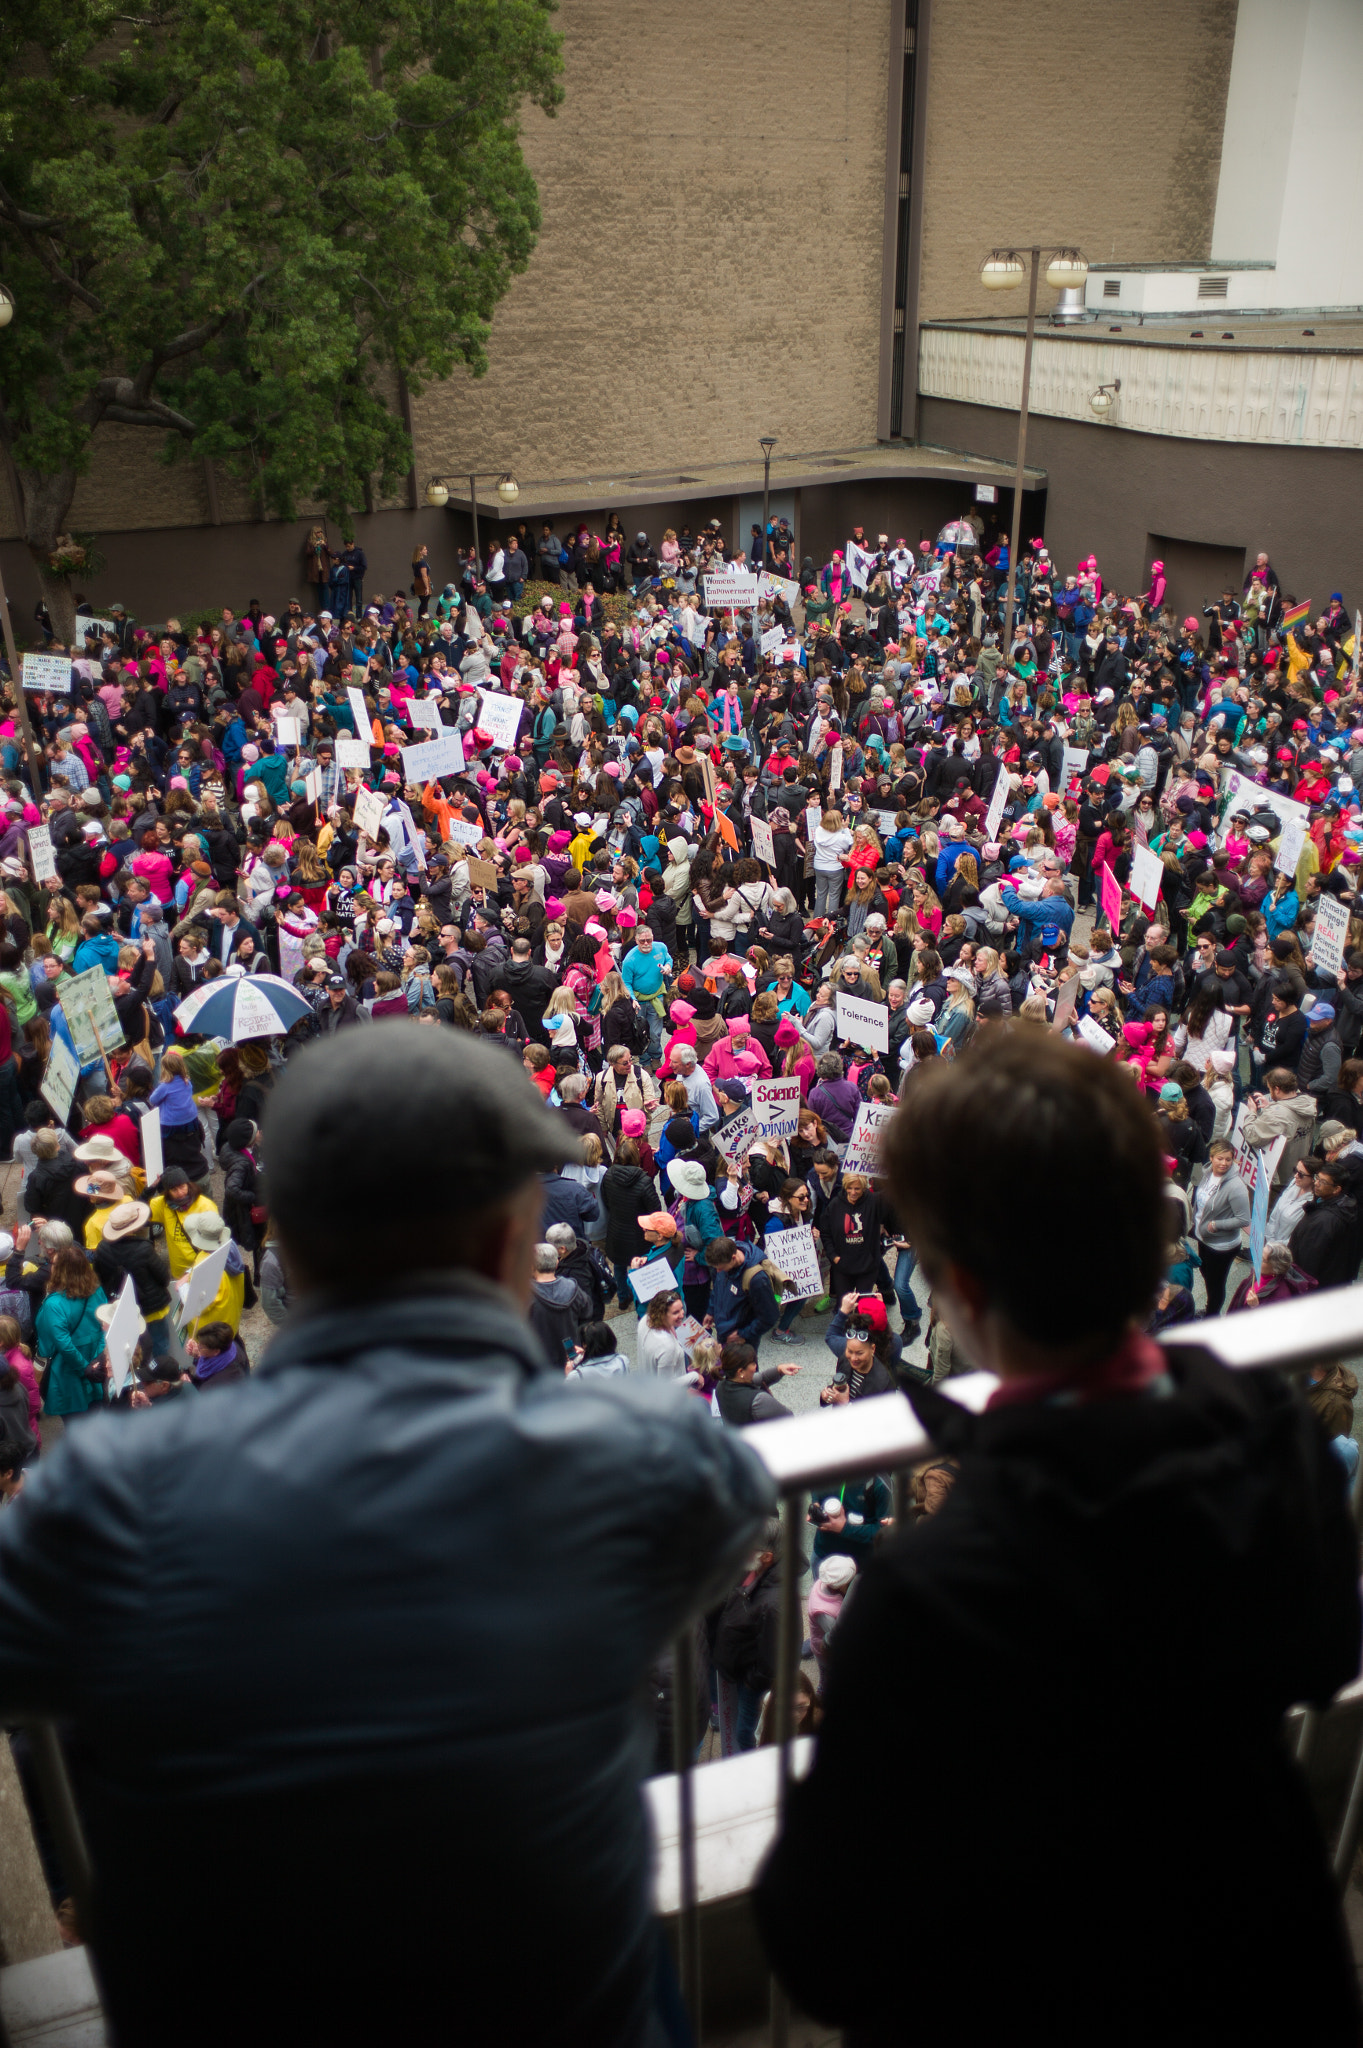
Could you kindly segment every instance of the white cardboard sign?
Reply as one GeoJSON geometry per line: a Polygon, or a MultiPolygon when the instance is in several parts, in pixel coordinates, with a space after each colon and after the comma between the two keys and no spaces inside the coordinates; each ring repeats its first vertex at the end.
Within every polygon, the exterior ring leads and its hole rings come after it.
{"type": "Polygon", "coordinates": [[[835,1003],[837,1036],[873,1051],[887,1053],[889,1044],[888,1006],[849,996],[840,989],[836,992],[835,1003]]]}
{"type": "Polygon", "coordinates": [[[668,1259],[665,1257],[649,1261],[639,1268],[629,1270],[628,1275],[631,1287],[641,1307],[660,1294],[677,1289],[677,1278],[668,1259]]]}
{"type": "Polygon", "coordinates": [[[884,1132],[895,1113],[895,1105],[865,1102],[859,1108],[842,1164],[844,1173],[861,1172],[876,1176],[880,1171],[880,1150],[884,1132]]]}
{"type": "Polygon", "coordinates": [[[58,655],[25,653],[22,657],[22,685],[24,689],[59,694],[69,694],[71,689],[71,658],[66,654],[58,655]]]}
{"type": "Polygon", "coordinates": [[[1159,896],[1163,873],[1163,866],[1159,856],[1144,845],[1137,845],[1132,852],[1130,883],[1131,892],[1147,910],[1153,911],[1159,896]]]}
{"type": "Polygon", "coordinates": [[[114,1310],[107,1329],[105,1346],[109,1375],[108,1385],[110,1397],[115,1399],[121,1393],[129,1374],[133,1352],[146,1325],[137,1306],[132,1277],[128,1273],[116,1300],[114,1310]]]}
{"type": "Polygon", "coordinates": [[[724,572],[705,576],[703,580],[705,589],[705,607],[710,610],[751,609],[759,601],[758,576],[749,571],[728,570],[724,572]]]}
{"type": "Polygon", "coordinates": [[[179,1320],[182,1329],[188,1329],[211,1303],[219,1291],[231,1248],[230,1238],[212,1252],[201,1258],[191,1270],[183,1284],[183,1293],[179,1320]]]}
{"type": "Polygon", "coordinates": [[[800,1080],[797,1076],[755,1081],[752,1091],[752,1114],[764,1137],[792,1137],[797,1132],[801,1098],[800,1080]]]}
{"type": "Polygon", "coordinates": [[[816,1298],[823,1293],[823,1285],[812,1227],[802,1224],[768,1234],[764,1241],[764,1252],[789,1279],[792,1285],[782,1287],[781,1298],[783,1302],[816,1298]]]}
{"type": "Polygon", "coordinates": [[[51,1040],[49,1055],[39,1091],[51,1107],[60,1125],[66,1124],[80,1075],[80,1064],[66,1043],[54,1033],[51,1040]]]}
{"type": "Polygon", "coordinates": [[[1348,906],[1335,896],[1323,893],[1316,901],[1316,917],[1312,942],[1313,963],[1316,970],[1329,975],[1337,975],[1343,971],[1345,946],[1350,919],[1348,906]]]}
{"type": "Polygon", "coordinates": [[[774,868],[775,864],[774,849],[774,837],[772,829],[766,821],[753,817],[750,821],[754,853],[759,860],[774,868]]]}
{"type": "Polygon", "coordinates": [[[405,782],[419,787],[442,776],[461,773],[465,765],[463,746],[458,732],[452,728],[444,730],[439,738],[400,749],[405,782]]]}
{"type": "Polygon", "coordinates": [[[143,1163],[147,1186],[151,1187],[161,1178],[165,1170],[159,1112],[151,1109],[139,1121],[139,1132],[143,1153],[143,1163]]]}
{"type": "Polygon", "coordinates": [[[419,727],[438,732],[442,725],[439,705],[436,700],[428,698],[411,698],[407,704],[407,713],[410,724],[415,728],[419,727]]]}
{"type": "Polygon", "coordinates": [[[379,832],[383,827],[385,806],[383,798],[375,791],[362,788],[355,793],[354,808],[355,822],[360,832],[375,841],[379,832]]]}
{"type": "Polygon", "coordinates": [[[753,1145],[762,1134],[752,1114],[747,1110],[741,1110],[726,1123],[712,1130],[710,1135],[716,1147],[724,1157],[732,1163],[745,1161],[753,1145]]]}
{"type": "Polygon", "coordinates": [[[349,686],[346,693],[356,724],[356,737],[367,740],[372,736],[373,722],[366,705],[362,691],[353,686],[349,686]]]}
{"type": "Polygon", "coordinates": [[[491,734],[495,751],[509,752],[515,749],[522,713],[525,708],[521,700],[499,692],[491,691],[484,694],[476,722],[480,728],[491,734]]]}
{"type": "Polygon", "coordinates": [[[1282,824],[1274,866],[1276,871],[1293,877],[1307,835],[1305,822],[1299,819],[1293,819],[1282,824]]]}
{"type": "Polygon", "coordinates": [[[27,836],[34,880],[39,883],[56,876],[58,872],[49,827],[38,825],[29,828],[27,836]]]}
{"type": "Polygon", "coordinates": [[[777,652],[784,643],[785,635],[784,628],[778,625],[762,633],[760,641],[760,651],[763,656],[777,652]]]}
{"type": "Polygon", "coordinates": [[[372,748],[368,741],[348,738],[338,738],[334,744],[334,753],[337,766],[344,771],[353,769],[363,771],[368,769],[371,760],[372,748]]]}
{"type": "Polygon", "coordinates": [[[1109,1034],[1090,1016],[1085,1015],[1079,1022],[1077,1028],[1079,1036],[1100,1056],[1104,1056],[1111,1052],[1117,1040],[1109,1034]]]}

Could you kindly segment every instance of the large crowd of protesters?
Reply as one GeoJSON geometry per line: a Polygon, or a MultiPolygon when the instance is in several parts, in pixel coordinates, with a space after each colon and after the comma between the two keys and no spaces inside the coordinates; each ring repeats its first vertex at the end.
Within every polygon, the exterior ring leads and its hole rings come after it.
{"type": "MultiPolygon", "coordinates": [[[[1310,1373],[1311,1442],[1284,1390],[1254,1381],[1241,1434],[1223,1394],[1150,1340],[1176,1325],[1354,1283],[1363,1253],[1363,930],[1356,919],[1363,734],[1355,628],[1342,594],[1302,603],[1261,554],[1245,582],[1176,617],[1157,561],[1145,591],[1121,593],[1091,555],[1068,570],[1033,539],[1018,558],[975,511],[916,544],[861,529],[819,566],[775,519],[735,551],[719,531],[507,530],[439,587],[423,547],[404,593],[367,592],[364,550],[310,535],[296,598],[224,608],[218,624],[142,626],[116,604],[71,647],[68,688],[25,689],[41,772],[9,699],[0,718],[0,1153],[21,1169],[0,1246],[0,1484],[17,1572],[1,1605],[9,1688],[36,1611],[24,1605],[25,1559],[72,1541],[84,1515],[131,1584],[142,1489],[110,1476],[144,1455],[146,1495],[238,1547],[213,1587],[191,1541],[197,1670],[218,1669],[215,1612],[261,1684],[228,1688],[244,1729],[284,1698],[285,1630],[252,1631],[277,1594],[360,1674],[396,1606],[379,1592],[357,1640],[326,1629],[336,1589],[367,1586],[376,1506],[416,1444],[451,1463],[403,1512],[453,1511],[508,1455],[497,1416],[554,1388],[524,1444],[584,1418],[566,1466],[535,1463],[534,1517],[597,1427],[625,1442],[663,1381],[674,1427],[630,1448],[632,1513],[660,1515],[692,1563],[649,1622],[589,1592],[633,1584],[634,1553],[564,1541],[584,1642],[632,1700],[632,1649],[720,1571],[697,1641],[700,1701],[725,1756],[771,1739],[783,1576],[797,1571],[749,1450],[820,1343],[826,1407],[908,1391],[940,1445],[898,1506],[884,1476],[847,1480],[813,1501],[797,1728],[836,1731],[764,1894],[769,1916],[798,1859],[867,1845],[877,1796],[850,1763],[884,1679],[921,1691],[898,1646],[865,1662],[898,1603],[929,1641],[942,1604],[917,1611],[913,1574],[952,1545],[894,1551],[899,1516],[941,1533],[1000,1445],[1082,1438],[1076,1485],[1125,1500],[1126,1464],[1087,1407],[1132,1395],[1177,1507],[1205,1488],[1207,1528],[1235,1525],[1264,1444],[1281,1441],[1277,1591],[1341,1579],[1318,1661],[1271,1658],[1260,1734],[1305,1691],[1326,1698],[1355,1666],[1358,1621],[1343,1495],[1357,1464],[1351,1372],[1310,1373]],[[466,1444],[422,1376],[443,1346],[521,1391],[469,1407],[466,1444]],[[982,1433],[933,1388],[980,1363],[1001,1375],[982,1433]],[[536,1178],[524,1319],[507,1315],[514,1204],[536,1178]],[[368,1227],[351,1229],[389,1130],[396,1164],[368,1227]],[[125,1378],[108,1331],[130,1289],[141,1325],[125,1378]],[[258,1304],[277,1331],[266,1373],[249,1356],[242,1318],[258,1304]],[[195,1268],[216,1254],[217,1294],[185,1309],[195,1268]],[[165,1424],[90,1422],[108,1407],[159,1410],[165,1424]],[[366,1274],[353,1316],[336,1316],[348,1262],[366,1274]],[[312,1369],[359,1347],[348,1391],[312,1369]],[[441,1418],[392,1442],[406,1399],[441,1418]],[[439,1267],[468,1266],[456,1318],[439,1267]],[[304,1429],[291,1402],[325,1404],[327,1430],[304,1429]],[[1038,1271],[1039,1216],[1065,1219],[1038,1271]],[[107,1037],[89,1044],[93,968],[107,1037]],[[285,1471],[292,1525],[270,1546],[285,1471]]],[[[450,1617],[451,1556],[402,1524],[401,1609],[435,1567],[441,1622],[489,1684],[534,1647],[450,1617]]],[[[434,1729],[468,1675],[405,1648],[335,1744],[427,1697],[434,1729]]],[[[977,1715],[997,1672],[976,1625],[943,1637],[944,1727],[977,1715]]],[[[807,1961],[782,1909],[768,1945],[815,2009],[855,2016],[866,1984],[807,1961]]],[[[220,1794],[239,1728],[195,1754],[213,1870],[238,1868],[220,1794]]],[[[1033,1578],[1023,1535],[1000,1552],[1026,1588],[1098,1569],[1073,1532],[1033,1578]]],[[[1031,1592],[1002,1602],[999,1658],[1023,1657],[1031,1592]]],[[[672,1674],[653,1667],[658,1770],[671,1767],[672,1674]]],[[[170,1993],[156,1972],[112,1987],[125,2010],[170,1993]]],[[[309,1941],[339,1939],[320,1862],[309,1941]]],[[[330,1810],[312,1804],[289,1843],[324,1851],[330,1810]]],[[[1032,1526],[1006,1486],[975,1527],[1032,1526]]],[[[1101,1574],[1074,1602],[1102,1635],[1111,1588],[1101,1574]]],[[[581,1951],[573,1965],[597,1997],[613,1972],[581,1951]]],[[[571,2039],[643,2040],[594,2020],[571,2039]]],[[[1277,1788],[1276,1734],[1252,1768],[1277,1788]]],[[[1282,1822],[1302,1870],[1319,1850],[1282,1822]]],[[[1056,1813],[1040,1776],[1034,1837],[1056,1813]]]]}
{"type": "MultiPolygon", "coordinates": [[[[256,1298],[279,1324],[291,1298],[267,1210],[268,1100],[280,1069],[310,1040],[406,1016],[504,1048],[576,1134],[578,1157],[548,1176],[531,1320],[548,1367],[578,1381],[641,1372],[683,1382],[731,1428],[776,1418],[808,1317],[828,1312],[829,1405],[943,1377],[960,1365],[872,1155],[843,1166],[862,1105],[892,1106],[927,1066],[1021,1023],[1079,1038],[1124,1069],[1158,1129],[1168,1172],[1169,1258],[1150,1328],[1354,1281],[1363,1172],[1363,932],[1355,922],[1363,721],[1351,617],[1340,593],[1304,608],[1261,555],[1241,590],[1210,593],[1199,617],[1170,614],[1160,562],[1141,594],[1117,592],[1093,557],[1062,568],[1033,540],[1015,565],[1008,646],[1009,546],[975,513],[914,546],[860,529],[818,569],[776,519],[735,552],[713,524],[699,533],[508,531],[437,590],[422,548],[407,592],[366,596],[364,551],[308,541],[304,600],[224,610],[218,625],[141,627],[118,606],[72,650],[69,692],[27,692],[43,766],[37,790],[13,715],[0,722],[5,821],[0,843],[0,1143],[24,1168],[0,1302],[14,1490],[50,1416],[74,1421],[107,1399],[102,1329],[128,1272],[147,1328],[125,1402],[227,1387],[251,1371],[240,1319],[256,1298]],[[105,969],[123,1043],[84,1068],[67,1116],[43,1093],[68,977],[105,969]],[[306,1005],[288,1032],[233,1041],[186,1030],[176,1010],[218,977],[282,977],[306,1005]],[[168,1336],[175,1283],[230,1237],[221,1293],[178,1352],[168,1336]],[[751,1114],[756,1083],[798,1081],[796,1128],[768,1137],[751,1114]],[[797,1293],[780,1259],[782,1231],[813,1228],[821,1291],[797,1293]],[[404,749],[457,732],[464,767],[409,781],[404,749]],[[1317,960],[1312,937],[1324,898],[1350,913],[1335,965],[1317,960]],[[708,577],[752,576],[756,602],[706,608],[708,577]],[[883,1034],[849,1035],[839,994],[883,1017],[883,1034]],[[1270,1213],[1251,1252],[1254,1171],[1271,1175],[1270,1213]],[[37,882],[29,829],[48,830],[54,870],[37,882]],[[158,1120],[162,1171],[149,1185],[141,1131],[158,1120]],[[671,1267],[667,1288],[637,1284],[658,1259],[671,1267]]],[[[810,1637],[816,1651],[889,1506],[870,1486],[818,1506],[810,1637]]],[[[726,1652],[724,1747],[752,1744],[774,1636],[774,1586],[763,1627],[726,1652]]],[[[1352,1468],[1351,1375],[1334,1370],[1313,1393],[1352,1468]]],[[[951,1486],[950,1462],[920,1478],[920,1513],[951,1486]]]]}

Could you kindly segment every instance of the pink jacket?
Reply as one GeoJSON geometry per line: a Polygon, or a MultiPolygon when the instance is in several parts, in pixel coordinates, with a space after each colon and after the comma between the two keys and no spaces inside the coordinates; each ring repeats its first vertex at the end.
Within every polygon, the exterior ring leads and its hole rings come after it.
{"type": "Polygon", "coordinates": [[[32,1361],[16,1346],[5,1354],[7,1363],[24,1385],[27,1394],[29,1414],[29,1428],[36,1438],[39,1434],[39,1420],[41,1412],[41,1398],[32,1361]]]}
{"type": "Polygon", "coordinates": [[[771,1077],[771,1066],[765,1050],[758,1040],[748,1037],[737,1040],[727,1036],[717,1042],[702,1064],[711,1081],[728,1078],[739,1078],[749,1081],[771,1077]]]}

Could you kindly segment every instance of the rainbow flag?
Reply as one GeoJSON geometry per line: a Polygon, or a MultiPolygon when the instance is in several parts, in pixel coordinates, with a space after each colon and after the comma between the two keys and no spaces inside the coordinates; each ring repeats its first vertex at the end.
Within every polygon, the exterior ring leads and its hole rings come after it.
{"type": "Polygon", "coordinates": [[[1311,607],[1309,601],[1305,601],[1285,609],[1282,622],[1283,630],[1289,631],[1309,615],[1311,607]]]}

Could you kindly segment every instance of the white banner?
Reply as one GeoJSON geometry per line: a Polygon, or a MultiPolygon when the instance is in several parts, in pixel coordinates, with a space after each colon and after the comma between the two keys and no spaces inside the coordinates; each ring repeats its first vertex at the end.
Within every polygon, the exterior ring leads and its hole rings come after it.
{"type": "Polygon", "coordinates": [[[705,592],[705,608],[710,610],[749,609],[757,604],[759,595],[757,575],[744,570],[727,570],[703,577],[705,592]]]}
{"type": "Polygon", "coordinates": [[[812,1226],[800,1225],[768,1233],[764,1240],[764,1253],[792,1283],[781,1288],[781,1302],[819,1298],[824,1291],[812,1226]]]}
{"type": "Polygon", "coordinates": [[[753,816],[750,821],[754,853],[757,859],[774,868],[775,864],[773,831],[768,823],[753,816]]]}
{"type": "Polygon", "coordinates": [[[1158,900],[1163,876],[1163,865],[1159,857],[1146,844],[1133,847],[1131,862],[1130,885],[1131,892],[1148,911],[1153,911],[1158,900]]]}
{"type": "Polygon", "coordinates": [[[888,1006],[849,996],[840,989],[836,993],[835,1003],[837,1036],[870,1050],[887,1053],[889,1044],[888,1006]]]}
{"type": "Polygon", "coordinates": [[[334,755],[337,766],[344,771],[354,769],[363,772],[370,767],[372,748],[368,741],[348,738],[338,738],[334,744],[334,755]]]}
{"type": "Polygon", "coordinates": [[[801,1101],[801,1090],[798,1076],[755,1081],[752,1091],[752,1113],[764,1137],[790,1137],[796,1134],[801,1101]]]}
{"type": "Polygon", "coordinates": [[[499,692],[486,692],[476,719],[477,726],[491,735],[495,749],[504,752],[514,751],[524,705],[521,700],[499,692]]]}
{"type": "Polygon", "coordinates": [[[1311,949],[1314,969],[1319,973],[1336,976],[1344,969],[1344,951],[1350,921],[1348,906],[1332,894],[1321,894],[1315,902],[1316,917],[1311,949]]]}
{"type": "Polygon", "coordinates": [[[374,840],[383,826],[385,806],[382,795],[362,787],[354,795],[354,816],[357,827],[361,833],[374,840]]]}
{"type": "Polygon", "coordinates": [[[1226,770],[1222,788],[1226,799],[1223,822],[1240,813],[1269,809],[1284,825],[1293,820],[1299,821],[1305,826],[1309,824],[1309,808],[1303,803],[1261,787],[1237,770],[1226,770]]]}
{"type": "Polygon", "coordinates": [[[864,1102],[859,1108],[842,1164],[844,1173],[860,1172],[875,1176],[880,1172],[880,1150],[884,1132],[895,1113],[895,1105],[864,1102]]]}
{"type": "Polygon", "coordinates": [[[25,653],[22,657],[22,685],[25,690],[39,691],[57,694],[69,694],[71,689],[71,657],[65,654],[59,655],[25,653]]]}
{"type": "Polygon", "coordinates": [[[405,783],[419,787],[442,776],[461,773],[465,765],[463,746],[459,733],[453,729],[445,729],[439,738],[399,750],[401,754],[405,783]]]}
{"type": "Polygon", "coordinates": [[[58,874],[49,828],[40,825],[30,827],[27,834],[33,878],[39,884],[58,874]]]}

